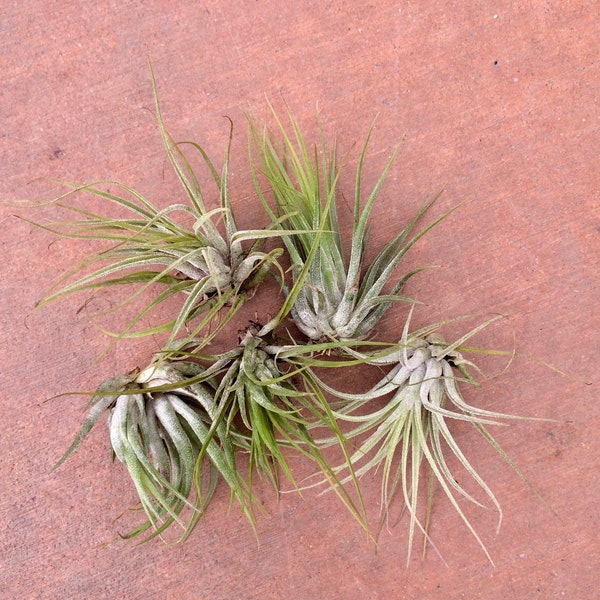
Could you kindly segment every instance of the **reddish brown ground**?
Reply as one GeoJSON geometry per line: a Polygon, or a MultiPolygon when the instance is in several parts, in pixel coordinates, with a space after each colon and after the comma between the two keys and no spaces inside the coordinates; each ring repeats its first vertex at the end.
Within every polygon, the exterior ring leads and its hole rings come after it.
{"type": "MultiPolygon", "coordinates": [[[[157,347],[154,340],[123,343],[96,362],[107,340],[86,318],[82,296],[29,313],[54,279],[91,247],[76,241],[61,241],[13,216],[30,214],[13,206],[0,205],[2,279],[0,420],[1,424],[0,585],[1,598],[338,599],[540,599],[597,597],[599,558],[597,391],[598,387],[600,227],[598,6],[596,2],[421,2],[128,1],[118,2],[4,2],[0,12],[0,200],[50,199],[60,190],[40,178],[58,178],[83,182],[111,178],[131,185],[159,202],[180,193],[171,175],[164,172],[164,155],[153,114],[147,55],[151,56],[159,84],[165,119],[175,138],[198,140],[220,162],[227,135],[226,114],[236,123],[231,191],[243,226],[264,222],[247,171],[245,111],[267,116],[266,97],[279,107],[287,103],[307,131],[313,131],[317,102],[328,132],[337,131],[342,150],[363,139],[374,114],[380,114],[364,176],[371,185],[400,137],[406,140],[373,217],[373,248],[389,239],[415,210],[425,195],[446,186],[435,215],[467,197],[472,199],[417,246],[407,263],[441,265],[413,280],[406,291],[425,302],[415,319],[420,324],[469,313],[506,313],[509,318],[478,337],[478,344],[511,348],[546,361],[591,383],[585,386],[522,359],[468,398],[482,406],[508,412],[555,418],[561,422],[514,423],[496,432],[497,438],[544,498],[546,505],[473,433],[458,426],[456,434],[506,509],[504,523],[497,535],[493,513],[466,507],[497,565],[492,567],[438,489],[431,532],[448,566],[431,551],[422,562],[417,551],[406,569],[406,520],[391,523],[375,549],[333,495],[284,495],[278,505],[266,485],[257,489],[270,513],[259,521],[260,546],[236,510],[227,513],[227,497],[221,488],[205,520],[184,546],[108,544],[123,527],[114,520],[134,499],[134,489],[120,465],[111,466],[106,432],[101,425],[62,469],[50,471],[80,426],[84,397],[44,400],[60,392],[93,389],[102,379],[143,364],[157,347]]],[[[384,321],[388,340],[399,335],[406,312],[399,308],[384,321]]],[[[367,502],[376,518],[379,481],[375,477],[363,480],[367,502]]],[[[40,221],[58,217],[50,206],[32,216],[40,221]]],[[[250,311],[267,312],[272,300],[256,300],[250,311]]],[[[348,200],[353,192],[350,170],[341,181],[348,200]]]]}

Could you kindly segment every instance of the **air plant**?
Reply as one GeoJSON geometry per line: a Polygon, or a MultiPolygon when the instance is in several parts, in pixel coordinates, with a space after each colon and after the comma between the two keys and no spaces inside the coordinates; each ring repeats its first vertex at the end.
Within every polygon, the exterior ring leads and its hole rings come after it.
{"type": "MultiPolygon", "coordinates": [[[[268,206],[255,173],[255,187],[275,227],[288,233],[297,232],[282,239],[292,260],[293,281],[302,281],[295,294],[287,295],[294,322],[309,339],[317,341],[326,339],[357,340],[367,338],[379,320],[392,303],[405,299],[400,293],[408,279],[423,268],[415,269],[407,273],[388,291],[384,289],[394,271],[407,252],[422,236],[454,210],[449,211],[411,237],[413,229],[439,196],[439,193],[427,200],[408,223],[383,249],[369,266],[365,266],[365,255],[369,238],[369,216],[398,151],[394,152],[362,208],[362,179],[363,165],[373,126],[369,131],[358,161],[355,180],[353,220],[349,260],[344,257],[343,238],[338,221],[337,206],[339,200],[338,183],[342,167],[338,167],[336,143],[328,150],[322,133],[320,147],[309,147],[296,121],[290,114],[291,135],[274,113],[283,142],[278,142],[274,133],[251,120],[251,129],[261,171],[274,195],[275,212],[268,206]]],[[[276,317],[265,330],[275,327],[280,322],[276,317]]]]}
{"type": "Polygon", "coordinates": [[[216,335],[273,268],[282,270],[277,262],[283,251],[280,247],[264,252],[262,246],[267,238],[281,237],[282,232],[268,229],[238,230],[229,197],[229,163],[233,126],[231,125],[224,163],[220,175],[202,147],[194,142],[174,142],[165,129],[156,90],[156,83],[152,74],[157,119],[168,158],[185,192],[186,201],[159,208],[129,186],[115,182],[101,182],[80,186],[66,183],[71,189],[53,203],[83,218],[41,226],[62,236],[105,241],[111,245],[90,256],[63,278],[63,282],[73,275],[80,274],[77,280],[66,285],[42,301],[40,305],[76,292],[129,284],[142,284],[139,289],[118,305],[118,309],[137,298],[144,290],[158,283],[165,286],[132,320],[120,336],[138,336],[163,332],[169,332],[169,346],[193,318],[203,316],[188,335],[195,338],[214,322],[221,309],[227,308],[227,316],[220,315],[220,321],[211,334],[203,336],[206,344],[216,335]],[[208,211],[198,177],[184,152],[184,147],[196,153],[208,169],[218,191],[219,207],[208,211]],[[134,332],[134,327],[158,305],[174,296],[184,293],[184,299],[174,320],[134,332]],[[120,217],[98,214],[64,201],[76,192],[86,192],[113,205],[118,210],[125,210],[129,216],[120,217]],[[219,231],[218,223],[222,219],[224,235],[219,231]],[[106,186],[118,189],[115,193],[105,190],[106,186]],[[251,242],[249,249],[244,247],[244,242],[251,242]]]}
{"type": "MultiPolygon", "coordinates": [[[[460,351],[466,341],[498,318],[494,318],[476,327],[453,343],[447,343],[437,330],[444,322],[409,333],[410,314],[397,350],[371,353],[358,353],[352,349],[345,350],[371,364],[379,366],[392,365],[391,370],[369,391],[362,393],[345,393],[334,389],[319,380],[322,389],[347,402],[334,411],[336,418],[353,424],[353,430],[344,433],[348,440],[361,438],[349,461],[354,467],[352,478],[360,477],[373,470],[381,470],[382,486],[381,493],[382,525],[387,517],[392,499],[398,491],[410,516],[408,545],[410,558],[415,529],[421,529],[426,541],[432,543],[427,531],[431,505],[432,484],[436,480],[491,562],[489,553],[459,504],[457,496],[461,496],[479,506],[484,505],[459,484],[446,459],[449,450],[491,502],[498,513],[498,529],[502,520],[502,509],[495,495],[467,458],[451,430],[451,420],[470,422],[517,473],[530,485],[524,475],[503,450],[489,432],[485,425],[498,425],[502,419],[530,419],[474,407],[465,401],[459,387],[459,382],[480,386],[472,371],[480,372],[476,365],[463,357],[460,351]],[[426,520],[423,524],[418,516],[420,474],[423,463],[430,469],[430,490],[426,520]],[[373,406],[375,400],[391,394],[385,405],[373,406]]],[[[347,466],[341,465],[334,470],[340,474],[347,466]]]]}
{"type": "Polygon", "coordinates": [[[352,465],[348,463],[347,468],[350,474],[345,483],[352,482],[356,493],[354,497],[339,480],[321,450],[320,444],[311,433],[311,429],[318,427],[327,431],[345,456],[350,457],[345,445],[345,439],[321,390],[309,374],[308,367],[320,364],[318,354],[338,348],[339,342],[306,345],[300,344],[281,346],[272,335],[260,336],[261,324],[254,322],[244,331],[237,348],[218,356],[204,356],[199,354],[192,343],[188,344],[190,354],[194,359],[209,362],[203,378],[214,378],[219,382],[215,392],[219,411],[214,418],[213,429],[238,423],[238,430],[245,441],[236,445],[249,454],[249,471],[247,480],[251,489],[255,472],[270,481],[278,494],[284,489],[301,491],[288,462],[290,452],[301,454],[315,464],[332,486],[344,504],[367,531],[366,515],[357,481],[352,478],[352,465]]]}
{"type": "Polygon", "coordinates": [[[249,488],[241,476],[236,462],[235,439],[243,440],[234,427],[213,421],[220,410],[216,403],[215,383],[203,376],[203,368],[190,361],[167,361],[161,356],[142,371],[110,379],[100,386],[87,407],[87,415],[78,435],[55,467],[63,463],[78,446],[103,415],[107,416],[110,441],[113,455],[125,466],[134,484],[147,520],[123,536],[132,539],[151,529],[145,541],[163,533],[172,523],[178,523],[184,530],[181,540],[185,539],[205,511],[220,477],[228,484],[233,498],[237,500],[250,521],[254,525],[253,501],[249,488]],[[187,508],[188,517],[184,519],[181,512],[187,508]]]}

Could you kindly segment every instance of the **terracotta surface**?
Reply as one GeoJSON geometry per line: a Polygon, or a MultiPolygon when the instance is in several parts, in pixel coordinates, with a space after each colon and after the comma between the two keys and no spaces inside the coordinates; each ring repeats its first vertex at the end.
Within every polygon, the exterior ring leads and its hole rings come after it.
{"type": "MultiPolygon", "coordinates": [[[[147,55],[152,56],[166,121],[175,138],[194,138],[220,162],[227,137],[226,114],[236,122],[232,190],[242,225],[264,222],[247,169],[245,111],[267,116],[265,97],[281,108],[285,100],[307,131],[313,130],[317,101],[328,133],[337,132],[342,150],[363,139],[376,112],[380,114],[364,176],[372,184],[399,138],[406,140],[373,217],[373,249],[391,237],[429,193],[446,186],[435,215],[467,197],[472,200],[417,245],[406,264],[441,266],[412,280],[406,291],[425,302],[414,317],[419,325],[468,313],[510,315],[476,340],[482,346],[512,348],[550,363],[592,384],[574,382],[535,363],[519,360],[468,398],[486,408],[561,420],[513,423],[494,433],[543,497],[545,505],[475,433],[457,426],[457,435],[505,508],[504,524],[496,535],[493,512],[466,507],[497,565],[492,567],[438,489],[431,532],[448,566],[431,550],[423,562],[417,550],[406,569],[407,520],[392,521],[375,548],[332,495],[284,495],[278,504],[267,486],[257,488],[269,514],[259,520],[260,547],[235,508],[228,514],[226,493],[220,488],[203,524],[183,546],[108,544],[124,526],[114,519],[134,501],[134,489],[120,465],[111,466],[106,430],[100,425],[63,468],[50,472],[78,429],[85,399],[77,395],[44,401],[61,392],[92,389],[105,378],[143,364],[157,347],[156,339],[122,343],[99,359],[108,339],[86,318],[85,297],[75,297],[29,314],[54,280],[92,246],[61,240],[14,217],[15,213],[44,221],[59,216],[51,206],[32,213],[6,204],[0,205],[2,229],[1,375],[0,598],[337,599],[514,599],[597,598],[599,563],[598,401],[600,222],[599,132],[600,24],[597,2],[295,2],[260,1],[93,2],[4,1],[0,9],[0,200],[51,199],[61,191],[44,177],[86,182],[109,178],[127,183],[156,200],[180,193],[166,165],[153,113],[147,55]]],[[[391,341],[399,335],[406,313],[401,307],[386,317],[381,333],[391,341]]],[[[378,479],[362,480],[373,517],[377,518],[378,479]]],[[[248,307],[264,315],[274,303],[272,295],[248,307]]],[[[348,170],[341,186],[351,198],[353,179],[348,170]]],[[[448,333],[460,333],[466,325],[454,324],[448,333]]]]}

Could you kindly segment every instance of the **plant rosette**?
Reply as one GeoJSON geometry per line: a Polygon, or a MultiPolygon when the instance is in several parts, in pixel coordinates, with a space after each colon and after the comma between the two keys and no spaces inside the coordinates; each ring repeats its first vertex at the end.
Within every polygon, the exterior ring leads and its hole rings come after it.
{"type": "MultiPolygon", "coordinates": [[[[320,354],[339,349],[341,343],[279,345],[270,333],[263,337],[259,335],[262,325],[253,322],[241,335],[238,347],[221,355],[211,356],[199,354],[191,343],[181,351],[186,355],[207,364],[203,377],[218,381],[215,394],[218,411],[214,417],[213,430],[222,425],[228,429],[233,424],[237,424],[237,430],[245,442],[236,441],[239,450],[249,453],[249,470],[247,479],[251,489],[255,472],[270,481],[278,494],[284,489],[301,491],[289,463],[290,452],[308,458],[327,479],[344,504],[364,528],[368,530],[362,498],[357,481],[350,476],[346,482],[341,483],[321,450],[323,444],[310,433],[316,428],[328,432],[328,440],[334,439],[345,456],[349,456],[346,442],[327,400],[311,375],[309,367],[321,364],[320,354]],[[345,486],[350,480],[353,484],[353,494],[345,486]]],[[[348,470],[352,473],[352,465],[348,464],[348,470]]]]}
{"type": "Polygon", "coordinates": [[[61,287],[40,302],[38,307],[77,292],[130,285],[139,286],[136,291],[119,302],[110,312],[121,310],[137,298],[146,290],[159,284],[164,287],[131,320],[124,330],[119,332],[105,331],[116,337],[137,337],[167,332],[169,337],[166,346],[171,345],[191,322],[198,317],[188,334],[190,339],[203,335],[205,345],[210,342],[273,269],[284,275],[278,261],[284,249],[263,250],[266,240],[284,235],[273,222],[266,229],[238,230],[229,195],[229,164],[233,127],[231,123],[224,163],[220,173],[201,146],[194,142],[174,142],[164,126],[154,78],[152,73],[157,119],[167,156],[185,193],[185,201],[159,208],[131,187],[114,181],[106,181],[83,185],[58,182],[72,189],[51,203],[80,218],[46,224],[34,224],[61,236],[99,241],[110,245],[88,256],[60,280],[61,287]],[[217,189],[219,206],[211,210],[207,209],[200,181],[183,149],[194,153],[206,167],[217,189]],[[185,298],[173,320],[141,329],[135,329],[157,306],[181,294],[185,298]],[[77,192],[85,192],[124,214],[121,218],[95,212],[66,200],[77,192]],[[74,276],[78,276],[72,283],[64,283],[74,276]],[[226,316],[219,314],[223,309],[227,310],[226,316]]]}
{"type": "MultiPolygon", "coordinates": [[[[399,294],[412,275],[428,267],[414,269],[402,276],[390,291],[384,291],[394,271],[411,247],[430,230],[458,207],[453,208],[413,235],[413,230],[438,197],[439,193],[424,203],[407,225],[382,249],[370,265],[364,263],[369,240],[369,216],[398,151],[394,152],[363,206],[362,174],[368,145],[373,130],[372,126],[361,151],[355,176],[353,219],[349,257],[345,258],[342,232],[339,224],[337,205],[340,195],[338,185],[342,169],[337,163],[337,147],[335,141],[329,150],[321,131],[321,145],[310,147],[296,121],[290,114],[291,134],[273,111],[281,143],[270,129],[250,119],[251,131],[260,169],[275,200],[275,212],[270,208],[261,189],[255,168],[255,187],[274,226],[287,234],[283,241],[290,256],[294,283],[301,283],[288,296],[284,311],[290,310],[295,324],[312,341],[345,340],[359,340],[367,338],[392,303],[409,300],[399,294]]],[[[262,330],[267,333],[281,322],[277,317],[262,330]]]]}
{"type": "Polygon", "coordinates": [[[62,464],[77,447],[103,415],[107,415],[109,436],[113,455],[126,467],[148,520],[121,537],[134,538],[151,529],[145,541],[163,533],[173,523],[177,523],[185,530],[180,541],[186,538],[202,515],[211,498],[220,476],[230,486],[232,497],[238,500],[248,518],[254,523],[251,495],[246,483],[240,475],[236,460],[234,440],[238,435],[234,427],[225,428],[224,424],[215,424],[214,419],[218,412],[214,383],[203,376],[204,370],[196,363],[181,361],[166,361],[161,359],[141,371],[108,380],[99,387],[87,407],[87,414],[79,433],[68,450],[58,462],[55,468],[62,464]],[[182,517],[185,508],[188,517],[182,517]]]}
{"type": "MultiPolygon", "coordinates": [[[[492,503],[498,513],[498,529],[502,520],[502,509],[495,495],[467,458],[451,430],[451,420],[459,420],[472,424],[526,483],[531,489],[531,484],[491,435],[486,426],[500,424],[503,419],[539,419],[505,414],[476,407],[466,402],[460,390],[459,382],[480,386],[471,371],[481,372],[474,363],[464,358],[460,351],[467,340],[500,317],[496,317],[476,327],[453,343],[447,343],[436,330],[446,323],[439,323],[409,334],[410,315],[396,351],[361,353],[346,347],[352,356],[379,367],[391,366],[389,372],[369,390],[363,393],[346,393],[331,387],[315,376],[323,390],[346,402],[334,410],[335,419],[351,424],[351,430],[343,432],[347,440],[359,439],[349,461],[353,468],[351,479],[360,477],[373,470],[381,472],[381,525],[385,524],[393,498],[399,494],[409,514],[408,561],[411,552],[415,529],[422,531],[426,543],[430,543],[437,550],[428,533],[434,481],[438,483],[490,561],[491,556],[459,504],[457,494],[479,506],[484,505],[459,484],[446,458],[450,452],[492,503]],[[423,464],[429,467],[429,491],[425,523],[418,516],[420,474],[423,464]],[[389,395],[383,405],[375,401],[389,395]]],[[[341,475],[347,467],[347,463],[334,468],[344,484],[349,478],[341,475]]]]}

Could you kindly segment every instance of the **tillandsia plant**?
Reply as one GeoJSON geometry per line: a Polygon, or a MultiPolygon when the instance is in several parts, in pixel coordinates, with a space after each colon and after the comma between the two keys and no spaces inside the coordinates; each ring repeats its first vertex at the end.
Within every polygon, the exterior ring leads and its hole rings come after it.
{"type": "MultiPolygon", "coordinates": [[[[324,390],[347,402],[335,411],[336,419],[353,423],[353,429],[344,433],[348,439],[361,439],[349,461],[355,466],[351,477],[359,477],[372,470],[381,470],[382,484],[381,498],[382,524],[386,521],[392,498],[399,493],[410,516],[409,531],[409,559],[416,527],[421,530],[427,542],[431,542],[427,531],[431,508],[433,482],[437,481],[456,510],[491,562],[489,553],[459,504],[457,494],[479,506],[484,505],[459,484],[446,458],[450,452],[488,498],[498,512],[498,529],[502,520],[502,511],[497,498],[464,453],[452,432],[450,422],[454,419],[471,423],[517,473],[530,485],[524,475],[503,450],[489,432],[485,425],[500,424],[501,419],[531,419],[474,407],[465,401],[459,387],[459,381],[480,386],[473,372],[481,373],[475,364],[462,356],[461,350],[467,340],[500,317],[496,317],[476,327],[453,343],[447,343],[436,330],[446,323],[440,323],[409,333],[410,314],[397,350],[366,354],[347,349],[351,354],[359,356],[369,364],[393,368],[368,392],[356,394],[335,390],[319,380],[324,390]],[[428,504],[425,523],[418,518],[420,475],[423,463],[428,465],[430,473],[428,504]],[[383,406],[373,407],[374,400],[392,394],[383,406]]],[[[340,474],[347,466],[340,465],[335,471],[340,474]]]]}
{"type": "Polygon", "coordinates": [[[180,541],[186,538],[203,513],[213,494],[219,478],[226,482],[252,524],[254,520],[252,496],[247,484],[240,475],[236,461],[235,442],[243,443],[243,438],[231,424],[226,430],[224,423],[214,423],[219,410],[216,402],[216,383],[203,376],[203,368],[191,361],[170,361],[159,358],[142,371],[111,379],[101,385],[90,401],[86,417],[79,433],[55,468],[67,459],[103,415],[107,415],[110,440],[113,454],[126,468],[134,484],[147,520],[122,537],[134,538],[150,530],[144,541],[162,534],[172,523],[177,523],[185,529],[180,541]]]}
{"type": "MultiPolygon", "coordinates": [[[[84,272],[77,280],[66,285],[40,303],[44,304],[75,292],[128,284],[142,284],[141,288],[118,305],[117,309],[138,297],[142,291],[154,284],[166,286],[133,319],[121,335],[137,336],[167,331],[170,335],[167,345],[174,341],[183,329],[194,317],[203,316],[190,333],[190,337],[196,337],[210,324],[223,308],[228,307],[229,319],[274,267],[281,269],[277,261],[283,251],[280,247],[264,252],[262,246],[267,238],[281,237],[282,232],[264,229],[238,231],[229,196],[229,163],[232,134],[231,126],[223,167],[220,175],[202,147],[194,142],[175,143],[165,129],[156,90],[156,83],[152,74],[157,118],[167,155],[185,192],[186,201],[159,208],[129,186],[115,182],[102,182],[81,186],[66,184],[72,189],[53,203],[83,218],[77,220],[58,222],[42,227],[64,236],[105,241],[112,245],[90,256],[63,279],[84,272]],[[186,294],[179,313],[172,321],[141,330],[133,329],[156,306],[175,295],[186,294]],[[198,177],[184,152],[184,147],[196,153],[208,169],[216,185],[220,206],[208,211],[198,177]],[[85,192],[106,201],[118,211],[123,209],[129,216],[120,217],[98,214],[64,201],[76,192],[85,192]],[[107,185],[120,191],[114,193],[104,190],[107,185]],[[222,219],[224,235],[219,231],[218,224],[222,219]],[[90,266],[102,264],[89,274],[90,266]],[[251,242],[250,248],[244,248],[244,242],[251,242]]],[[[205,344],[225,325],[228,319],[222,317],[211,336],[205,336],[205,344]]]]}
{"type": "MultiPolygon", "coordinates": [[[[363,206],[362,178],[364,161],[373,126],[369,132],[360,154],[355,179],[353,222],[349,258],[345,259],[342,233],[338,221],[337,204],[339,200],[338,184],[342,167],[338,167],[336,143],[328,150],[321,130],[321,145],[311,147],[304,137],[296,120],[289,114],[292,132],[288,132],[273,110],[282,141],[278,142],[273,132],[251,120],[251,129],[260,167],[273,193],[276,207],[274,213],[266,201],[255,173],[255,186],[274,225],[287,232],[301,232],[283,238],[291,260],[294,280],[304,281],[295,294],[288,294],[292,317],[298,327],[309,339],[318,341],[326,339],[357,340],[367,338],[381,317],[393,302],[407,299],[399,295],[408,279],[423,268],[408,271],[388,292],[384,289],[394,271],[407,252],[422,236],[454,210],[449,211],[411,237],[414,228],[438,197],[439,193],[424,203],[407,225],[388,243],[369,266],[365,266],[365,255],[369,238],[369,217],[380,190],[397,154],[397,148],[363,206]]],[[[276,318],[268,327],[274,327],[279,322],[276,318]]]]}
{"type": "Polygon", "coordinates": [[[344,484],[339,480],[322,452],[319,441],[312,436],[311,429],[317,427],[328,432],[344,455],[349,458],[343,435],[325,397],[309,374],[308,367],[320,362],[313,355],[338,348],[339,342],[306,345],[280,346],[272,335],[260,336],[261,324],[253,322],[244,332],[237,348],[218,356],[202,356],[189,344],[190,357],[210,363],[203,376],[219,380],[216,392],[218,411],[214,418],[213,429],[239,423],[239,431],[247,442],[237,445],[249,454],[249,468],[248,481],[251,489],[255,472],[269,480],[278,494],[286,486],[281,479],[282,475],[292,490],[301,491],[288,462],[290,450],[311,460],[330,483],[344,504],[368,532],[366,515],[358,483],[352,476],[352,463],[347,464],[348,477],[344,484]],[[349,482],[353,483],[354,494],[344,487],[349,482]]]}

